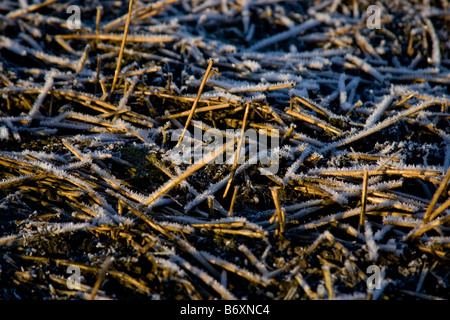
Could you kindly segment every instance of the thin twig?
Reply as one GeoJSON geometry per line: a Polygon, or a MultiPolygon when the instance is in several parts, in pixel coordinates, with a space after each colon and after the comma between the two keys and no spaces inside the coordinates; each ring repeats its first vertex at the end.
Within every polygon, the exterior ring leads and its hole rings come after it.
{"type": "Polygon", "coordinates": [[[433,196],[433,197],[427,209],[423,218],[422,226],[429,222],[430,221],[430,217],[435,206],[440,196],[447,186],[447,184],[450,179],[450,167],[449,167],[438,188],[433,196]]]}
{"type": "Polygon", "coordinates": [[[120,71],[125,44],[127,40],[128,29],[131,21],[131,18],[132,8],[134,0],[129,0],[129,7],[128,12],[127,19],[124,30],[123,35],[121,46],[119,53],[119,55],[117,61],[117,65],[115,71],[114,77],[111,88],[110,93],[110,95],[112,95],[114,91],[118,76],[120,71]]]}
{"type": "Polygon", "coordinates": [[[21,9],[19,10],[13,11],[7,14],[6,17],[10,19],[14,19],[19,17],[23,15],[28,13],[33,12],[57,1],[59,0],[48,0],[42,3],[32,5],[25,9],[21,9]]]}
{"type": "Polygon", "coordinates": [[[108,257],[103,265],[101,270],[100,271],[97,279],[90,295],[88,300],[94,300],[97,293],[105,277],[110,266],[114,259],[113,257],[108,257]]]}
{"type": "Polygon", "coordinates": [[[184,137],[186,131],[194,114],[199,100],[202,92],[210,73],[213,63],[213,59],[210,59],[208,65],[208,66],[204,75],[195,99],[185,125],[182,133],[178,141],[176,146],[179,146],[184,137]]]}
{"type": "Polygon", "coordinates": [[[239,142],[238,143],[237,147],[233,164],[230,175],[230,178],[225,189],[223,196],[223,198],[225,198],[231,185],[233,181],[237,166],[240,155],[241,148],[245,133],[247,122],[250,107],[250,103],[247,103],[242,124],[242,128],[239,142]]]}
{"type": "Polygon", "coordinates": [[[230,218],[233,214],[233,212],[234,204],[236,199],[237,193],[239,189],[239,186],[235,186],[234,189],[234,190],[231,201],[229,210],[228,215],[230,218]]]}
{"type": "Polygon", "coordinates": [[[368,170],[366,169],[364,170],[363,181],[362,189],[361,204],[361,210],[359,224],[360,231],[363,230],[364,226],[365,217],[366,211],[367,193],[368,177],[368,170]]]}

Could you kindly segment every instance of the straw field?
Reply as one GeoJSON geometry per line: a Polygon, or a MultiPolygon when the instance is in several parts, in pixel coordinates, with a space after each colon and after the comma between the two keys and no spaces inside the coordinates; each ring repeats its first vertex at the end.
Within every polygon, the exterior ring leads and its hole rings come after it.
{"type": "Polygon", "coordinates": [[[346,299],[392,300],[449,299],[450,196],[450,119],[448,92],[450,81],[450,3],[446,0],[412,1],[319,0],[315,1],[250,0],[175,0],[83,1],[0,1],[0,299],[106,299],[131,300],[162,299],[259,299],[263,300],[346,299]]]}

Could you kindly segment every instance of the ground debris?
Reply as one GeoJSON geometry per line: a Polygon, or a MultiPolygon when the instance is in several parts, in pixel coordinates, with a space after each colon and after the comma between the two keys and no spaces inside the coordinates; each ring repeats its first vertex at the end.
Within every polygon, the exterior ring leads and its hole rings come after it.
{"type": "Polygon", "coordinates": [[[450,53],[447,1],[430,1],[420,5],[404,0],[377,2],[374,11],[367,10],[368,1],[327,1],[237,0],[83,1],[79,4],[51,1],[0,3],[0,299],[304,299],[449,299],[450,263],[450,114],[448,108],[450,53]]]}

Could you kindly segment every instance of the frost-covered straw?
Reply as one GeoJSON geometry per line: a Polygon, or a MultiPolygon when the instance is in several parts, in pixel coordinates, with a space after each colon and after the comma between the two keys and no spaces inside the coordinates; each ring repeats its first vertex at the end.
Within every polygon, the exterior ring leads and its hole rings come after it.
{"type": "Polygon", "coordinates": [[[77,67],[76,74],[80,74],[87,58],[88,54],[90,50],[90,44],[86,45],[85,49],[77,67]]]}
{"type": "Polygon", "coordinates": [[[359,227],[361,231],[364,226],[366,210],[367,195],[368,175],[368,170],[366,169],[364,169],[363,180],[362,192],[361,207],[361,212],[360,214],[359,227]]]}
{"type": "Polygon", "coordinates": [[[119,56],[117,60],[117,65],[114,76],[113,82],[111,86],[111,89],[110,94],[111,96],[114,91],[115,87],[119,73],[121,67],[122,59],[126,41],[127,39],[128,29],[130,24],[131,18],[132,8],[134,0],[129,0],[129,7],[128,12],[127,19],[124,30],[121,46],[119,53],[119,56]]]}
{"type": "Polygon", "coordinates": [[[182,174],[171,179],[164,185],[151,195],[148,198],[143,204],[147,206],[154,202],[154,201],[167,192],[182,181],[212,161],[213,161],[219,156],[223,154],[226,150],[234,145],[234,139],[223,146],[221,150],[216,150],[205,157],[198,163],[193,165],[187,169],[182,174]]]}
{"type": "Polygon", "coordinates": [[[54,77],[55,75],[53,71],[50,71],[50,72],[46,74],[46,80],[44,85],[40,93],[37,98],[33,104],[32,108],[29,113],[28,118],[28,123],[29,125],[37,113],[43,102],[48,93],[51,89],[53,85],[54,81],[54,77]]]}
{"type": "Polygon", "coordinates": [[[204,271],[192,265],[188,261],[178,256],[174,255],[169,259],[172,261],[179,264],[181,266],[202,280],[205,284],[209,286],[217,292],[222,298],[226,300],[237,300],[237,297],[235,296],[226,288],[220,283],[204,271]]]}
{"type": "Polygon", "coordinates": [[[360,58],[350,54],[346,54],[346,59],[353,63],[363,71],[371,75],[375,78],[381,82],[383,82],[385,78],[382,74],[377,71],[373,66],[361,59],[360,58]]]}
{"type": "Polygon", "coordinates": [[[187,120],[183,130],[182,134],[181,134],[177,144],[176,147],[178,147],[183,139],[186,131],[188,127],[195,112],[196,108],[201,96],[201,94],[208,78],[213,64],[213,59],[210,59],[208,65],[208,66],[204,75],[198,91],[187,120]]]}
{"type": "MultiPolygon", "coordinates": [[[[422,226],[429,222],[432,215],[432,212],[440,196],[445,189],[449,180],[450,180],[450,167],[449,167],[438,188],[433,196],[431,201],[428,207],[423,219],[422,226]]],[[[433,214],[434,218],[435,214],[433,214]]]]}
{"type": "Polygon", "coordinates": [[[253,45],[248,49],[251,51],[256,51],[261,49],[265,47],[284,40],[294,37],[300,33],[320,25],[319,21],[315,19],[310,19],[301,24],[291,28],[288,30],[277,34],[273,36],[266,39],[260,41],[253,45]]]}
{"type": "Polygon", "coordinates": [[[236,170],[237,165],[240,154],[241,149],[244,138],[247,122],[250,107],[250,103],[247,103],[246,106],[243,120],[242,124],[242,128],[240,138],[238,142],[237,149],[235,153],[235,156],[233,164],[230,175],[230,178],[225,189],[223,196],[223,198],[225,198],[231,185],[233,181],[236,170]]]}
{"type": "Polygon", "coordinates": [[[326,152],[337,147],[345,145],[353,142],[372,134],[385,128],[393,124],[402,119],[420,111],[435,104],[435,101],[426,101],[418,104],[410,108],[384,120],[375,125],[366,128],[348,137],[336,142],[330,144],[319,151],[319,153],[326,152]]]}
{"type": "Polygon", "coordinates": [[[23,15],[37,10],[55,2],[59,0],[48,0],[41,3],[35,4],[28,7],[24,9],[21,9],[13,11],[7,14],[6,17],[10,19],[14,19],[19,17],[23,15]]]}
{"type": "Polygon", "coordinates": [[[441,58],[440,43],[439,38],[433,25],[433,24],[430,19],[426,18],[424,21],[426,25],[431,38],[432,43],[431,62],[435,67],[439,67],[441,63],[441,58]]]}

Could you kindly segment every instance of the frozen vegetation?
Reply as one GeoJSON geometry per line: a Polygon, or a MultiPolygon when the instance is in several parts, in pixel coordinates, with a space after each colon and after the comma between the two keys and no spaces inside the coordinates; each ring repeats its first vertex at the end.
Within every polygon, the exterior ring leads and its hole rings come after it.
{"type": "Polygon", "coordinates": [[[193,0],[136,0],[131,2],[86,0],[79,3],[79,28],[75,29],[67,1],[1,1],[0,13],[0,299],[425,299],[448,299],[450,282],[450,116],[448,95],[450,83],[449,1],[373,1],[193,0]],[[68,267],[82,270],[79,287],[67,286],[68,267]],[[250,129],[276,139],[276,145],[240,135],[250,129]],[[369,286],[370,270],[379,270],[377,287],[369,286]],[[375,3],[380,11],[378,26],[368,7],[375,3]],[[192,143],[192,147],[176,148],[178,139],[192,143]],[[223,137],[224,143],[216,147],[211,137],[223,137]],[[185,156],[199,151],[203,158],[185,156]],[[212,133],[208,139],[194,132],[212,133]],[[268,169],[276,163],[276,173],[268,169]],[[227,161],[216,160],[227,154],[227,161]]]}

